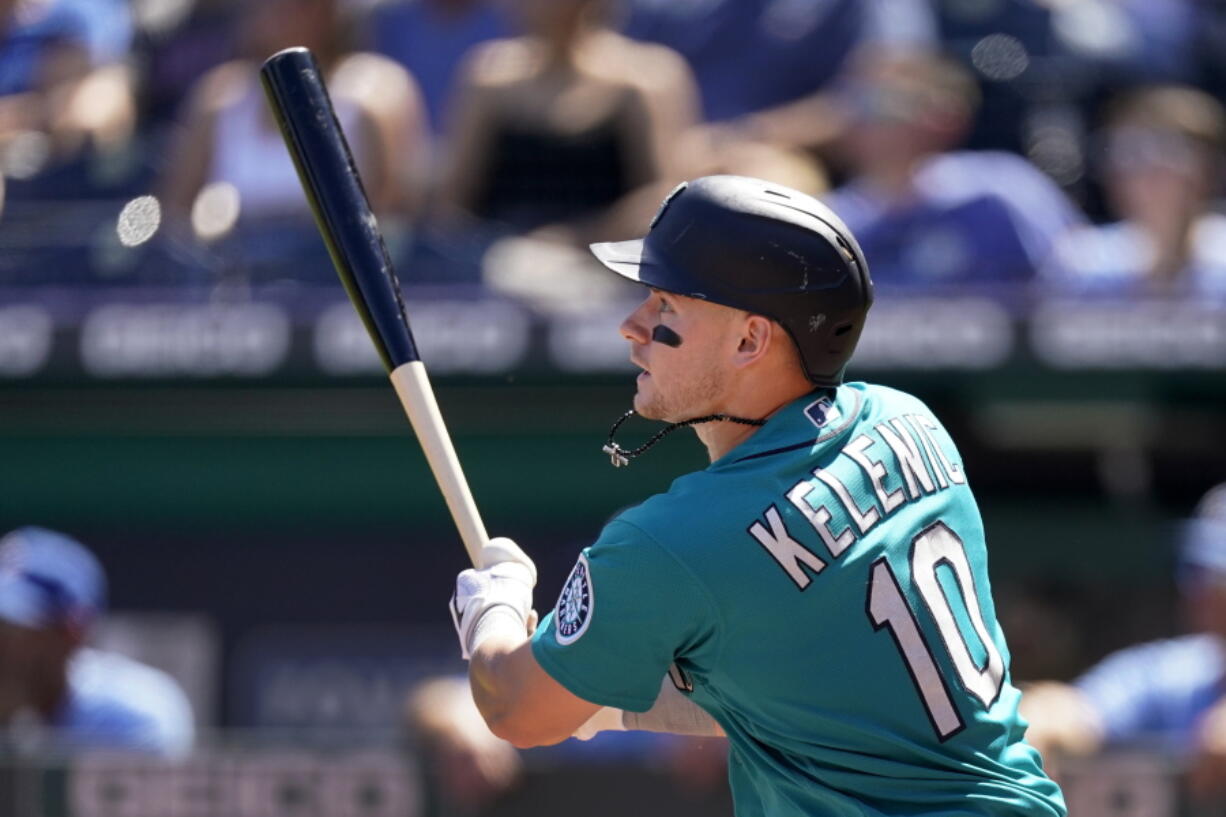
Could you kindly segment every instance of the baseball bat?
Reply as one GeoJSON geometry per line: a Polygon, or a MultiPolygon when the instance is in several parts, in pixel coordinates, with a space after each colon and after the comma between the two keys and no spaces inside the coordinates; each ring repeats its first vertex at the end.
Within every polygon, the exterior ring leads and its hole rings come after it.
{"type": "Polygon", "coordinates": [[[261,82],[299,176],[318,227],[340,279],[376,347],[438,483],[470,559],[475,565],[488,536],[460,465],[413,338],[399,283],[341,126],[338,121],[318,65],[308,49],[292,47],[267,58],[260,71],[261,82]]]}

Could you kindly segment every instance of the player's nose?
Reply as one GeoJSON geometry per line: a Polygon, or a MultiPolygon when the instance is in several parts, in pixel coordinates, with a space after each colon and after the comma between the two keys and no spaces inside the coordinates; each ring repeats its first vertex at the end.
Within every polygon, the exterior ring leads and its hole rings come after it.
{"type": "Polygon", "coordinates": [[[619,331],[623,338],[633,343],[644,344],[650,342],[650,333],[645,320],[645,311],[648,307],[650,298],[648,298],[626,317],[619,326],[619,331]]]}

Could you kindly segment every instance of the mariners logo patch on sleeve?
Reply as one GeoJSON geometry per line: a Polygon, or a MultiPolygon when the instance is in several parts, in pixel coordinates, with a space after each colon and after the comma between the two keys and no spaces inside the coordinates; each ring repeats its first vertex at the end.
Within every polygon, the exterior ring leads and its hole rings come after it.
{"type": "Polygon", "coordinates": [[[570,574],[559,597],[555,610],[556,639],[560,645],[567,645],[572,643],[585,633],[590,621],[594,600],[589,566],[585,555],[581,554],[570,574]]]}

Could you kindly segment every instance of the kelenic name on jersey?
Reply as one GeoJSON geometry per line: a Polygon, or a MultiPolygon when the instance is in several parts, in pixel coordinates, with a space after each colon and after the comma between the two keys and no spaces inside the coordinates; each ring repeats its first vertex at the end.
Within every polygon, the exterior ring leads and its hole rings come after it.
{"type": "MultiPolygon", "coordinates": [[[[936,433],[941,427],[934,418],[923,414],[903,414],[875,424],[871,433],[861,433],[841,448],[837,459],[825,468],[817,468],[787,491],[783,501],[770,504],[746,530],[781,567],[799,590],[806,590],[814,576],[825,568],[828,561],[797,538],[806,527],[817,534],[830,557],[837,560],[856,541],[905,504],[967,482],[960,463],[954,462],[942,449],[936,433]],[[861,507],[855,497],[865,495],[864,487],[876,501],[861,507]],[[843,456],[856,465],[851,473],[836,466],[843,456]],[[865,480],[866,487],[848,481],[855,477],[865,480]],[[781,508],[800,512],[784,514],[781,508]],[[843,522],[841,530],[836,530],[840,518],[843,522]],[[790,528],[784,516],[793,520],[790,528]]],[[[839,415],[830,400],[819,400],[805,408],[806,416],[820,429],[839,415]]]]}
{"type": "Polygon", "coordinates": [[[590,575],[590,571],[586,556],[581,554],[564,585],[555,608],[556,638],[559,644],[566,645],[571,644],[584,634],[590,621],[594,602],[594,595],[590,575]]]}

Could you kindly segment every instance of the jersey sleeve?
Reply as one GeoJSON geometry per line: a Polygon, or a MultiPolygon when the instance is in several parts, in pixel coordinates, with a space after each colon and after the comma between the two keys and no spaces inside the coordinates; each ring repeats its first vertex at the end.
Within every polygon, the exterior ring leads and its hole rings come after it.
{"type": "Polygon", "coordinates": [[[637,711],[649,710],[658,695],[661,682],[674,660],[714,651],[719,620],[709,595],[689,569],[638,526],[617,519],[605,527],[597,542],[582,552],[563,588],[554,609],[542,621],[532,638],[533,655],[543,669],[572,693],[593,703],[637,711]]]}

